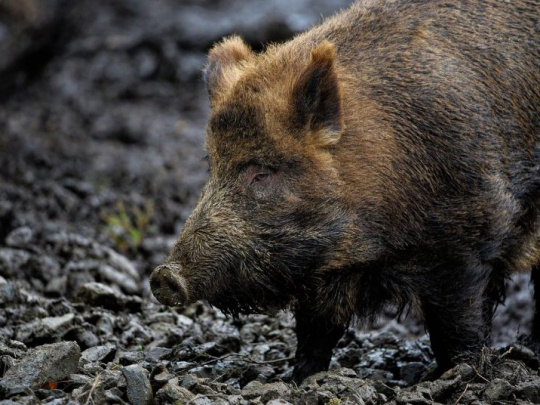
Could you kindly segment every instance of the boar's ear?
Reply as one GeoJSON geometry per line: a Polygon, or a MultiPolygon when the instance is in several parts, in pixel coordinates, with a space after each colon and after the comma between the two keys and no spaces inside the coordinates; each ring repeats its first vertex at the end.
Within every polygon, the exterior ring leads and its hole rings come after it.
{"type": "Polygon", "coordinates": [[[241,62],[248,60],[254,55],[253,51],[249,48],[241,38],[237,36],[232,36],[224,40],[216,45],[210,50],[207,63],[203,71],[203,75],[211,100],[217,94],[224,91],[232,86],[239,77],[241,72],[240,66],[241,62]]]}
{"type": "Polygon", "coordinates": [[[334,45],[326,40],[312,49],[308,65],[297,78],[293,86],[292,95],[293,104],[296,111],[298,120],[303,126],[307,126],[309,130],[317,134],[322,145],[330,145],[339,141],[340,136],[343,125],[342,119],[341,100],[338,80],[335,68],[335,52],[334,45]]]}

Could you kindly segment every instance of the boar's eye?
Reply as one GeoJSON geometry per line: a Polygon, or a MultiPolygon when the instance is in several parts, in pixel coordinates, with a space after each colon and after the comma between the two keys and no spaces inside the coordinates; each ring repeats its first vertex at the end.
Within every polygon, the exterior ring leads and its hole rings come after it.
{"type": "Polygon", "coordinates": [[[249,164],[244,172],[244,182],[247,186],[260,185],[264,185],[270,182],[272,176],[272,172],[269,168],[259,165],[249,164]]]}
{"type": "Polygon", "coordinates": [[[254,175],[252,179],[250,184],[251,184],[268,181],[270,177],[270,173],[261,172],[254,175]]]}

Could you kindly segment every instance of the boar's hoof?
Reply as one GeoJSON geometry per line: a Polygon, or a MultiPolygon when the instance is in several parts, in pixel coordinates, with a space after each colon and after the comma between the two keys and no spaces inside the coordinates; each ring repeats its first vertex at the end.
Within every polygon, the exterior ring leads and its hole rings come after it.
{"type": "Polygon", "coordinates": [[[150,284],[152,292],[156,299],[161,303],[170,306],[176,306],[186,304],[188,300],[188,296],[185,278],[179,274],[181,268],[179,264],[171,263],[158,266],[152,273],[150,277],[150,284]]]}

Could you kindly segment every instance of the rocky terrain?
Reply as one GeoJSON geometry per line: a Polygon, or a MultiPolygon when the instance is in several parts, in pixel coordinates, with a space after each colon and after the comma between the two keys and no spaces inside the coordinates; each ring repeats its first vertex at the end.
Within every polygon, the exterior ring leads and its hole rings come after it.
{"type": "Polygon", "coordinates": [[[241,33],[256,50],[264,43],[286,39],[350,2],[344,0],[256,1],[194,0],[114,0],[4,0],[0,2],[0,260],[0,404],[280,404],[489,404],[540,403],[539,362],[531,351],[516,343],[529,329],[532,307],[527,274],[510,281],[506,305],[499,308],[494,324],[494,349],[486,348],[479,359],[468,359],[436,380],[420,382],[434,361],[427,336],[413,313],[397,321],[384,318],[370,328],[355,324],[338,345],[329,372],[315,375],[298,388],[289,383],[295,346],[294,321],[289,312],[232,319],[201,303],[184,308],[167,308],[155,302],[148,288],[148,274],[166,257],[206,178],[203,144],[208,105],[199,74],[208,48],[222,36],[241,33]]]}

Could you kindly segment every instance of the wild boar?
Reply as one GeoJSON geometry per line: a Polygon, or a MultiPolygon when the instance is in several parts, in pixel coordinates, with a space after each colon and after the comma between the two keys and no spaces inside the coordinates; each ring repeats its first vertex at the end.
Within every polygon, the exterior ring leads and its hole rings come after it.
{"type": "MultiPolygon", "coordinates": [[[[264,52],[256,54],[238,36],[228,38],[211,48],[204,74],[210,97],[211,110],[206,140],[210,176],[166,263],[156,268],[149,279],[154,296],[165,305],[182,305],[202,299],[231,314],[293,308],[298,342],[293,380],[298,383],[311,374],[328,368],[332,351],[352,318],[365,322],[380,314],[385,305],[414,306],[425,322],[440,372],[452,367],[458,354],[478,352],[489,340],[492,312],[504,294],[505,280],[512,272],[531,271],[535,284],[540,279],[540,1],[398,0],[364,0],[284,44],[268,46],[264,52]]],[[[532,337],[536,343],[540,340],[540,315],[537,301],[532,337]]]]}

